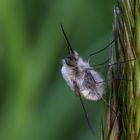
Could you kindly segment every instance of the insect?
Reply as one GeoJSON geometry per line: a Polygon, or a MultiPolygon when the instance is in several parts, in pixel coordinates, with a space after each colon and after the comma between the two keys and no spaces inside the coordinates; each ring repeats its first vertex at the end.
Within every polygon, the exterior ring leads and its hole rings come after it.
{"type": "MultiPolygon", "coordinates": [[[[62,60],[62,65],[61,72],[63,77],[67,84],[76,94],[81,96],[82,98],[93,101],[96,101],[101,99],[108,105],[103,96],[105,92],[105,84],[104,86],[105,81],[97,71],[95,71],[93,67],[91,67],[89,63],[83,60],[80,56],[72,47],[67,37],[63,27],[61,23],[61,28],[65,38],[68,44],[68,53],[67,57],[62,60]]],[[[109,47],[112,44],[116,41],[114,39],[113,41],[109,43],[106,47],[98,51],[91,54],[89,55],[92,56],[104,50],[109,47]]],[[[109,66],[118,65],[116,64],[126,63],[130,61],[134,61],[135,59],[136,58],[128,60],[121,62],[112,64],[109,66]]],[[[124,80],[131,81],[133,80],[123,79],[120,78],[115,80],[124,80]]],[[[109,61],[108,59],[105,63],[109,61]]],[[[102,65],[101,63],[100,65],[102,65]]],[[[103,64],[104,66],[104,63],[103,64]]]]}
{"type": "MultiPolygon", "coordinates": [[[[93,136],[94,134],[94,130],[89,119],[88,114],[85,107],[84,103],[82,99],[86,99],[92,101],[96,101],[102,99],[110,108],[116,115],[117,118],[117,114],[116,112],[107,102],[103,97],[105,89],[104,81],[100,74],[94,70],[94,68],[90,66],[90,64],[82,59],[78,53],[72,47],[69,41],[63,28],[62,24],[61,23],[61,28],[65,38],[68,44],[68,53],[67,57],[62,60],[62,65],[61,72],[63,77],[67,84],[80,98],[81,103],[83,108],[84,114],[87,121],[89,127],[92,132],[93,136]]],[[[94,55],[104,50],[109,47],[109,46],[115,42],[115,40],[111,41],[106,47],[96,52],[91,54],[90,56],[94,55]]],[[[131,59],[123,62],[112,64],[111,65],[111,66],[117,64],[125,63],[130,61],[134,61],[136,59],[131,59]]],[[[118,80],[126,80],[124,79],[115,79],[118,80]]],[[[107,61],[105,63],[109,61],[107,59],[107,61]]],[[[126,81],[130,81],[132,80],[128,80],[126,81]]]]}
{"type": "Polygon", "coordinates": [[[66,39],[68,43],[68,47],[69,53],[66,58],[62,60],[62,64],[63,64],[61,71],[63,77],[67,84],[76,94],[81,96],[82,98],[93,101],[97,101],[97,100],[101,99],[104,93],[104,82],[100,82],[104,80],[103,79],[99,74],[99,73],[94,70],[90,65],[90,64],[82,59],[79,55],[71,46],[65,33],[62,24],[61,26],[62,30],[66,39]]]}

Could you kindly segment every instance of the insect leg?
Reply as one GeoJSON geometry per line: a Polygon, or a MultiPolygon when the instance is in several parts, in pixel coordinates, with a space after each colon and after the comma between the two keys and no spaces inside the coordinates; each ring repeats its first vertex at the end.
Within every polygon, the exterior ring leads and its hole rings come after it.
{"type": "Polygon", "coordinates": [[[107,46],[102,49],[99,50],[89,55],[89,57],[90,57],[99,53],[103,51],[112,45],[116,40],[115,38],[114,40],[110,42],[107,46]]]}
{"type": "MultiPolygon", "coordinates": [[[[98,64],[93,66],[94,67],[94,69],[99,69],[104,66],[105,64],[108,63],[110,59],[108,58],[106,61],[100,64],[98,64]],[[98,66],[101,66],[101,67],[98,67],[98,66]],[[96,68],[97,67],[97,68],[96,68]]],[[[118,64],[125,64],[125,63],[128,63],[129,61],[135,61],[136,60],[136,58],[130,59],[129,60],[123,61],[122,62],[116,62],[117,63],[109,64],[109,66],[118,65],[118,64]]],[[[93,70],[93,68],[89,68],[89,70],[93,70]]]]}
{"type": "MultiPolygon", "coordinates": [[[[94,68],[87,68],[86,70],[95,70],[95,69],[97,70],[97,69],[101,69],[103,67],[102,65],[105,65],[107,62],[109,62],[110,59],[108,59],[104,62],[102,64],[95,65],[94,68]],[[97,67],[97,66],[101,66],[101,67],[97,67]],[[97,68],[96,67],[97,67],[97,68]]],[[[126,61],[119,62],[118,63],[116,62],[116,63],[110,64],[108,65],[110,67],[110,66],[114,66],[114,65],[123,64],[130,62],[130,61],[135,61],[136,60],[136,58],[133,58],[134,59],[126,60],[126,61]]],[[[122,81],[125,80],[125,81],[132,82],[132,80],[129,80],[129,79],[124,79],[124,78],[115,78],[115,80],[122,80],[122,81]]],[[[99,81],[98,83],[95,79],[93,79],[96,84],[103,83],[103,82],[111,81],[111,80],[104,80],[104,81],[99,81]]]]}
{"type": "Polygon", "coordinates": [[[81,95],[77,84],[75,80],[74,83],[75,87],[75,91],[79,96],[80,100],[83,110],[85,118],[90,129],[94,137],[95,132],[94,127],[93,129],[92,124],[90,120],[86,109],[83,101],[81,95]]]}
{"type": "MultiPolygon", "coordinates": [[[[98,92],[96,92],[98,97],[102,99],[105,103],[105,104],[111,108],[111,109],[116,115],[117,117],[117,114],[115,110],[109,105],[111,104],[107,104],[109,103],[105,100],[105,98],[101,96],[98,92]]],[[[97,84],[101,83],[102,81],[100,82],[96,82],[96,81],[92,75],[92,80],[97,84]]],[[[105,81],[103,81],[103,82],[104,82],[105,81]]]]}

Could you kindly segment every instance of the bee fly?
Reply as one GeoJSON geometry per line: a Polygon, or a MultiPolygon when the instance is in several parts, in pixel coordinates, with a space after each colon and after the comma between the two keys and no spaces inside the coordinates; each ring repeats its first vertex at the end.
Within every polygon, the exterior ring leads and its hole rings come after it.
{"type": "MultiPolygon", "coordinates": [[[[88,114],[84,105],[83,98],[92,101],[96,101],[102,99],[105,103],[108,107],[109,106],[112,111],[116,114],[116,118],[117,118],[117,114],[115,110],[111,107],[103,97],[105,89],[104,82],[103,78],[101,77],[99,73],[94,70],[93,67],[91,67],[89,63],[83,60],[76,51],[72,48],[70,43],[67,37],[63,27],[61,23],[61,28],[65,38],[68,44],[68,54],[66,58],[62,60],[62,65],[61,72],[63,77],[67,84],[80,98],[81,104],[83,108],[84,114],[87,121],[89,127],[93,135],[94,135],[94,130],[89,119],[88,114]]],[[[98,51],[91,54],[89,55],[91,56],[95,55],[109,47],[117,40],[114,39],[113,41],[109,43],[106,47],[98,51]]],[[[120,64],[127,63],[130,61],[134,61],[137,59],[135,58],[121,62],[112,64],[109,65],[112,66],[115,64],[120,64]]],[[[123,79],[119,79],[122,80],[132,81],[133,80],[123,79]]],[[[107,59],[107,61],[105,63],[109,61],[107,59]]]]}
{"type": "Polygon", "coordinates": [[[68,86],[78,95],[85,99],[93,101],[97,101],[97,100],[101,99],[104,93],[104,83],[100,81],[103,81],[102,77],[91,67],[89,63],[83,60],[79,55],[71,46],[65,33],[62,25],[61,24],[61,28],[66,39],[67,40],[69,53],[66,58],[62,60],[62,65],[63,63],[62,70],[61,68],[62,75],[68,86]]]}
{"type": "Polygon", "coordinates": [[[95,133],[90,120],[89,119],[88,114],[85,107],[83,100],[82,100],[83,98],[92,101],[96,101],[102,99],[106,102],[102,96],[103,96],[104,92],[104,83],[102,77],[91,67],[89,63],[83,60],[76,51],[72,48],[70,43],[63,28],[62,24],[61,23],[61,28],[65,38],[68,44],[68,54],[66,58],[62,60],[62,67],[61,72],[64,79],[69,87],[80,97],[80,101],[82,106],[87,123],[93,135],[95,133]]]}
{"type": "MultiPolygon", "coordinates": [[[[61,23],[61,28],[65,38],[68,44],[68,54],[66,58],[62,60],[62,65],[61,72],[63,77],[67,84],[80,98],[80,100],[84,113],[86,119],[89,127],[93,135],[94,135],[94,129],[93,129],[91,121],[89,119],[88,114],[85,107],[84,103],[82,99],[86,99],[92,101],[96,101],[102,99],[107,106],[109,106],[113,113],[114,112],[116,116],[117,119],[117,113],[103,97],[105,89],[104,82],[105,82],[98,72],[97,72],[91,67],[89,63],[83,60],[76,51],[72,48],[70,43],[67,37],[63,27],[61,23]]],[[[113,41],[109,43],[106,47],[98,51],[91,54],[90,53],[90,57],[104,50],[112,45],[116,40],[114,39],[113,41]]],[[[135,59],[136,58],[128,60],[118,63],[114,63],[116,64],[120,64],[127,63],[130,61],[134,61],[135,59]]],[[[113,66],[115,64],[110,64],[110,66],[113,66]]],[[[128,81],[132,81],[133,80],[129,80],[125,79],[128,81]]],[[[122,80],[126,80],[124,79],[119,79],[122,80]]],[[[108,60],[104,62],[108,62],[108,60]]]]}

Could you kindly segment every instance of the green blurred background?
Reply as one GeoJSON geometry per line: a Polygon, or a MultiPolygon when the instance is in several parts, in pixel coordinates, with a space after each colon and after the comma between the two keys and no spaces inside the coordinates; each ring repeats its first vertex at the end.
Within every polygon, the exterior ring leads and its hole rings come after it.
{"type": "MultiPolygon", "coordinates": [[[[82,108],[78,97],[71,91],[62,78],[61,73],[61,59],[65,57],[67,52],[67,44],[60,28],[60,23],[62,23],[68,36],[73,48],[77,50],[83,58],[88,59],[88,55],[96,50],[102,48],[112,40],[112,34],[113,12],[114,2],[111,0],[54,0],[0,0],[0,140],[92,140],[97,139],[97,135],[99,135],[101,125],[101,121],[103,118],[103,101],[93,102],[84,101],[96,132],[96,136],[92,136],[84,117],[82,108]]],[[[103,62],[108,58],[108,50],[107,50],[92,58],[91,65],[94,65],[103,62]]],[[[104,67],[101,71],[104,73],[104,67]]]]}

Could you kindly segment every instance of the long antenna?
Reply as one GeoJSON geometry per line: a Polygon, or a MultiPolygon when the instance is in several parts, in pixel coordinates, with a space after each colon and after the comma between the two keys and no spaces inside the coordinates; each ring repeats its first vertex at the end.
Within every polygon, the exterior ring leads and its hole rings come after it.
{"type": "Polygon", "coordinates": [[[74,53],[73,49],[71,45],[65,32],[62,24],[60,24],[63,34],[68,44],[68,49],[69,47],[70,52],[74,53]]]}
{"type": "Polygon", "coordinates": [[[101,52],[109,47],[111,46],[109,45],[112,45],[116,40],[115,38],[114,40],[110,42],[107,46],[102,49],[95,52],[89,55],[90,57],[101,52]]]}

